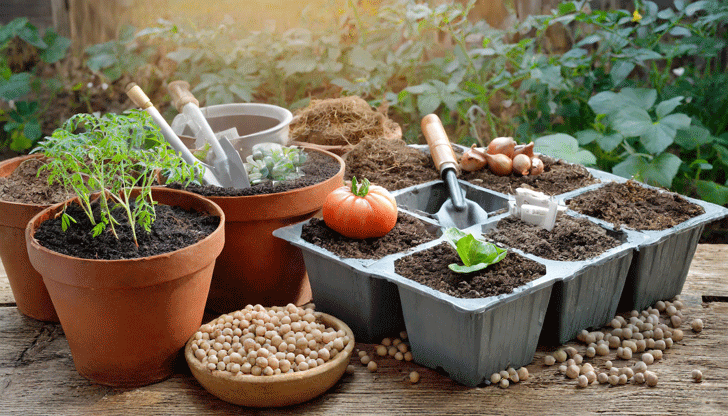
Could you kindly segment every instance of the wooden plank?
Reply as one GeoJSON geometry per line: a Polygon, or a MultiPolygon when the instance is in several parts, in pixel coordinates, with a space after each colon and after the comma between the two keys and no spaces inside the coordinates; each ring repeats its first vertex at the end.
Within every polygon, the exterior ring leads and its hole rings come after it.
{"type": "MultiPolygon", "coordinates": [[[[473,388],[462,386],[435,371],[392,359],[376,358],[380,370],[372,374],[357,362],[354,374],[346,376],[326,394],[310,402],[284,409],[269,409],[254,412],[262,414],[372,414],[381,413],[404,414],[479,414],[491,413],[540,414],[568,413],[665,414],[727,414],[728,408],[728,348],[728,302],[702,303],[701,296],[705,293],[725,293],[728,289],[728,281],[718,279],[725,270],[724,260],[728,254],[728,245],[716,246],[700,245],[682,296],[686,304],[686,322],[699,316],[705,323],[704,331],[696,335],[684,323],[685,339],[666,352],[664,359],[649,368],[658,374],[660,381],[656,388],[637,385],[616,386],[592,385],[585,389],[577,389],[574,382],[558,374],[555,368],[543,366],[543,358],[551,349],[540,347],[533,362],[529,365],[530,379],[505,389],[488,386],[473,388]],[[705,381],[698,383],[691,382],[690,373],[695,368],[703,370],[705,381]],[[407,374],[414,369],[421,374],[421,381],[413,386],[406,380],[407,374]]],[[[175,376],[163,382],[137,389],[117,389],[91,384],[75,372],[67,342],[59,325],[39,322],[23,316],[13,307],[0,307],[0,408],[5,415],[61,414],[88,415],[108,414],[183,415],[239,414],[245,410],[218,400],[200,387],[181,361],[175,376]]],[[[375,345],[356,344],[374,357],[375,345]]],[[[606,357],[588,360],[601,369],[606,357]]],[[[612,353],[611,358],[617,366],[625,366],[625,361],[615,359],[612,353]]],[[[585,347],[573,343],[580,351],[585,347]]]]}
{"type": "Polygon", "coordinates": [[[5,305],[10,306],[15,303],[15,300],[10,287],[6,272],[1,261],[0,262],[0,305],[5,305]]]}

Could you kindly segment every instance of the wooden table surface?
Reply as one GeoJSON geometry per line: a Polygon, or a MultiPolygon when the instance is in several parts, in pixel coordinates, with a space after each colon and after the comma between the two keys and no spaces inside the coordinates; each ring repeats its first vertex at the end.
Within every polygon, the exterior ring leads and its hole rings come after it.
{"type": "MultiPolygon", "coordinates": [[[[70,351],[60,325],[44,323],[25,317],[18,312],[3,269],[0,264],[0,415],[216,415],[239,414],[438,414],[527,414],[540,415],[563,414],[676,414],[683,415],[728,414],[728,245],[699,245],[681,298],[686,305],[685,321],[700,317],[705,323],[705,329],[697,335],[684,323],[685,339],[666,351],[664,358],[649,367],[659,376],[659,384],[652,388],[631,383],[623,386],[593,385],[579,390],[574,382],[557,373],[556,368],[543,366],[543,356],[554,349],[540,346],[533,361],[528,367],[532,377],[506,389],[490,386],[471,388],[460,385],[435,371],[411,363],[377,357],[379,371],[371,373],[357,361],[354,374],[347,374],[327,393],[307,403],[282,409],[250,409],[228,404],[207,393],[190,374],[183,360],[174,376],[165,381],[141,388],[119,389],[92,384],[75,372],[70,351]],[[705,377],[701,383],[693,382],[690,375],[693,369],[700,369],[705,377]],[[410,384],[406,376],[415,369],[422,377],[418,384],[410,384]]],[[[374,356],[375,344],[357,344],[357,348],[365,350],[374,356]]],[[[601,369],[606,357],[587,359],[601,369]]],[[[621,366],[625,361],[615,360],[613,351],[609,357],[621,366]]],[[[582,351],[585,346],[570,343],[582,351]]]]}

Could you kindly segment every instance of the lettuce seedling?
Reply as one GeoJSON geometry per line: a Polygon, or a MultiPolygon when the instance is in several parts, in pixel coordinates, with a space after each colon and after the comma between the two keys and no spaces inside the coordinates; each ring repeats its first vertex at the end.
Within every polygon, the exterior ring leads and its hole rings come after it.
{"type": "Polygon", "coordinates": [[[452,271],[459,273],[471,273],[485,268],[502,260],[507,255],[507,250],[499,248],[494,244],[479,240],[472,234],[466,234],[456,228],[450,228],[445,231],[445,236],[458,253],[464,265],[453,263],[448,266],[452,271]]]}

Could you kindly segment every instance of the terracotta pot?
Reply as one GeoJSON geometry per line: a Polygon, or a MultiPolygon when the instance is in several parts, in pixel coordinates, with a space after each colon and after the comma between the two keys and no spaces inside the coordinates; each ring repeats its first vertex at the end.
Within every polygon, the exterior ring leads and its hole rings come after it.
{"type": "MultiPolygon", "coordinates": [[[[46,205],[19,203],[0,200],[0,258],[6,271],[10,285],[18,310],[26,316],[43,321],[58,322],[58,317],[41,276],[32,266],[29,259],[25,243],[25,228],[31,218],[50,205],[46,205]]],[[[13,158],[0,162],[0,177],[7,177],[25,160],[32,158],[40,157],[40,155],[31,155],[13,158]]]]}
{"type": "Polygon", "coordinates": [[[111,386],[130,387],[146,385],[165,379],[173,373],[175,362],[187,340],[201,325],[215,261],[224,244],[224,214],[220,207],[201,196],[178,190],[155,188],[152,195],[158,203],[192,209],[221,217],[220,226],[212,233],[197,243],[175,251],[145,258],[114,260],[81,259],[61,254],[42,247],[33,236],[42,222],[52,218],[62,210],[63,204],[55,205],[44,210],[32,218],[25,231],[29,257],[32,264],[41,274],[55,306],[70,347],[76,368],[80,374],[94,382],[111,386]]]}
{"type": "Polygon", "coordinates": [[[266,306],[284,305],[288,303],[302,304],[311,300],[311,292],[301,250],[286,241],[273,236],[272,232],[278,228],[308,219],[321,209],[327,195],[343,184],[344,163],[341,158],[329,152],[309,148],[308,150],[325,154],[333,158],[341,165],[336,175],[315,185],[275,194],[229,197],[208,197],[221,207],[226,215],[226,244],[215,267],[207,308],[222,313],[242,309],[248,304],[260,304],[266,306]]]}

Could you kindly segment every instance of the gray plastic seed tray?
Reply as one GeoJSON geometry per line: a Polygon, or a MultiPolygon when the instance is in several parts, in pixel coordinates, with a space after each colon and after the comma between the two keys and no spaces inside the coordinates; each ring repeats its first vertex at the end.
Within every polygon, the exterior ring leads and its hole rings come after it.
{"type": "MultiPolygon", "coordinates": [[[[448,187],[443,181],[439,180],[416,185],[396,191],[392,192],[399,208],[406,211],[419,215],[437,222],[437,213],[441,207],[450,196],[448,187]]],[[[508,196],[484,188],[478,187],[461,180],[458,183],[462,191],[465,198],[478,204],[490,215],[508,208],[508,196]]]]}
{"type": "MultiPolygon", "coordinates": [[[[398,289],[394,284],[374,276],[364,267],[379,260],[372,259],[343,258],[327,250],[301,239],[302,228],[309,220],[275,230],[272,235],[283,239],[302,249],[303,256],[312,291],[314,302],[318,311],[330,314],[342,320],[351,328],[358,342],[377,343],[385,337],[402,330],[404,322],[398,289]]],[[[441,235],[439,227],[427,220],[417,217],[425,223],[430,231],[436,235],[441,235]]]]}
{"type": "MultiPolygon", "coordinates": [[[[641,234],[627,230],[617,231],[612,227],[603,223],[598,223],[608,234],[620,240],[622,244],[603,253],[596,257],[580,261],[559,261],[540,258],[543,263],[553,263],[555,267],[561,268],[566,271],[565,277],[555,283],[541,335],[540,344],[560,345],[574,338],[583,329],[602,326],[608,323],[615,315],[626,280],[635,248],[646,238],[641,234]]],[[[504,214],[491,218],[479,228],[482,234],[497,228],[497,223],[509,214],[504,214]]],[[[575,213],[567,211],[566,215],[580,217],[575,213]]]]}
{"type": "Polygon", "coordinates": [[[415,362],[433,369],[443,369],[453,380],[468,386],[476,386],[486,381],[492,373],[503,370],[509,366],[518,367],[527,365],[532,361],[544,321],[554,283],[564,278],[566,271],[552,262],[548,263],[528,254],[513,250],[527,258],[545,264],[547,271],[545,275],[516,289],[512,293],[477,299],[462,299],[451,296],[396,274],[394,263],[396,259],[430,248],[446,240],[441,238],[417,247],[411,252],[385,258],[367,267],[370,272],[395,284],[398,288],[408,337],[415,362]]]}
{"type": "MultiPolygon", "coordinates": [[[[693,257],[702,232],[706,224],[728,216],[728,209],[718,205],[683,196],[687,201],[701,206],[705,210],[704,214],[690,219],[674,227],[661,231],[635,230],[646,237],[638,246],[633,258],[619,305],[619,311],[642,310],[660,300],[668,300],[681,293],[693,257]]],[[[597,189],[612,181],[623,183],[628,179],[602,172],[602,183],[568,193],[562,198],[567,201],[577,196],[597,189]]],[[[577,215],[587,217],[599,223],[613,225],[602,220],[577,213],[577,215]]],[[[658,190],[660,189],[640,183],[641,186],[658,190]]]]}

